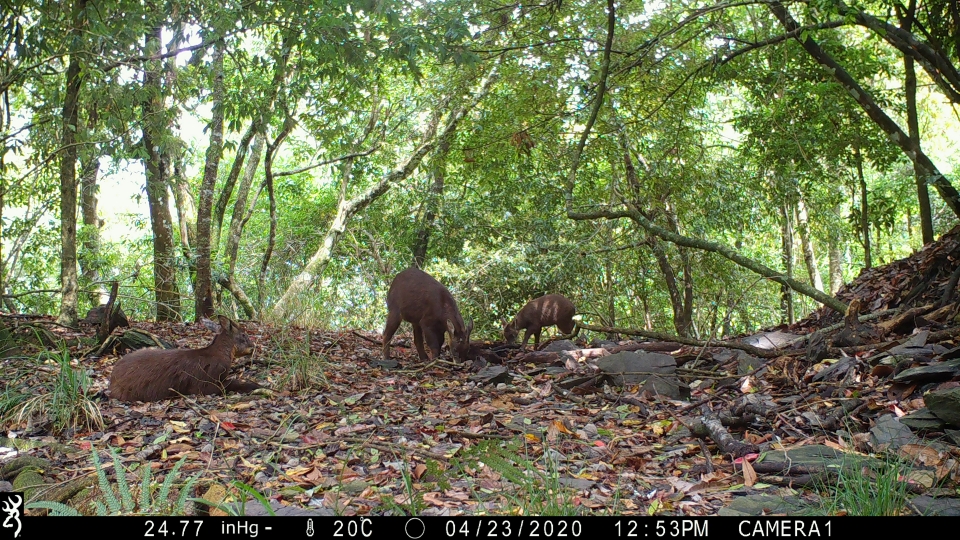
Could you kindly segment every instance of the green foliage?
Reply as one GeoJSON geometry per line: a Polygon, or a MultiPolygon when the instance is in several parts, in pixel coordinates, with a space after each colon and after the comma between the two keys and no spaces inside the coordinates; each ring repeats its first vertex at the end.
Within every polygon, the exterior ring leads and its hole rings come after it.
{"type": "MultiPolygon", "coordinates": [[[[54,432],[75,431],[80,428],[91,430],[103,429],[103,419],[97,402],[89,395],[90,381],[86,373],[81,369],[72,368],[69,351],[64,348],[54,358],[57,365],[56,374],[52,380],[46,381],[44,391],[30,397],[19,395],[8,386],[9,393],[5,392],[5,405],[11,410],[4,420],[20,423],[51,423],[54,432]]],[[[42,354],[35,362],[41,363],[42,354]]]]}
{"type": "Polygon", "coordinates": [[[247,496],[250,496],[259,501],[269,516],[277,516],[268,499],[261,493],[251,486],[240,481],[236,480],[230,483],[233,488],[238,493],[235,497],[239,502],[234,504],[213,502],[203,498],[189,498],[188,500],[201,503],[210,507],[215,508],[224,512],[231,516],[242,516],[246,515],[246,510],[247,496]]]}
{"type": "Polygon", "coordinates": [[[324,370],[327,365],[326,358],[314,356],[310,350],[310,344],[311,334],[308,333],[307,339],[301,342],[292,337],[291,333],[285,330],[281,330],[270,336],[271,346],[267,349],[280,356],[276,359],[283,367],[284,378],[281,382],[282,386],[297,391],[317,387],[324,388],[328,386],[324,370]]]}
{"type": "Polygon", "coordinates": [[[82,515],[80,512],[73,508],[62,503],[51,501],[37,501],[25,504],[27,509],[45,509],[50,510],[50,516],[58,517],[63,516],[78,517],[82,515]]]}
{"type": "MultiPolygon", "coordinates": [[[[96,450],[91,451],[99,487],[99,499],[92,502],[97,516],[119,515],[184,515],[186,501],[199,475],[190,476],[179,488],[179,496],[171,501],[172,491],[176,483],[182,481],[178,475],[187,457],[182,458],[168,471],[163,483],[158,486],[153,482],[149,463],[137,464],[142,472],[139,486],[130,483],[126,474],[132,474],[134,470],[124,468],[116,448],[110,447],[109,451],[112,457],[114,474],[112,482],[96,450]]],[[[81,516],[78,510],[58,502],[50,501],[38,501],[25,505],[30,509],[51,509],[52,515],[81,516]]]]}
{"type": "Polygon", "coordinates": [[[170,499],[174,484],[181,481],[178,475],[181,468],[186,461],[186,457],[180,459],[168,472],[162,484],[157,488],[151,478],[151,467],[147,464],[139,464],[142,472],[139,490],[139,499],[135,499],[133,487],[127,479],[128,470],[122,465],[116,449],[111,447],[110,451],[114,467],[114,482],[117,487],[116,491],[112,488],[98,454],[94,451],[92,455],[97,474],[102,500],[93,501],[98,515],[183,515],[185,502],[199,475],[190,476],[179,489],[179,496],[174,500],[170,499]]]}
{"type": "Polygon", "coordinates": [[[869,466],[865,465],[860,469],[840,467],[835,485],[822,485],[821,491],[826,494],[820,501],[822,515],[836,515],[842,512],[854,516],[891,516],[909,513],[907,509],[908,499],[911,492],[908,480],[915,466],[892,455],[884,462],[869,466]]]}
{"type": "MultiPolygon", "coordinates": [[[[263,158],[255,171],[233,280],[264,318],[324,240],[342,196],[354,198],[399,168],[421,143],[435,112],[448,113],[495,61],[500,78],[486,98],[464,118],[446,150],[430,152],[418,169],[336,230],[342,234],[329,262],[297,307],[296,323],[381,331],[389,280],[412,263],[412,245],[429,229],[426,268],[450,288],[481,338],[498,338],[501,324],[533,297],[554,291],[571,297],[585,322],[671,331],[674,308],[663,265],[693,283],[693,334],[704,337],[716,330],[743,333],[779,320],[778,288],[720,257],[664,245],[665,258],[655,258],[646,231],[626,218],[569,220],[564,190],[573,153],[598,87],[606,15],[592,3],[568,1],[505,7],[485,1],[263,2],[245,6],[189,0],[173,11],[127,1],[79,13],[83,37],[74,39],[72,12],[54,3],[14,3],[0,18],[9,35],[3,92],[0,162],[2,183],[0,288],[18,297],[5,299],[19,311],[53,313],[60,307],[57,292],[59,288],[59,163],[66,62],[76,47],[84,49],[77,135],[80,166],[99,158],[102,179],[120,180],[121,190],[100,189],[101,247],[96,258],[80,249],[81,263],[101,266],[104,279],[120,279],[125,311],[135,320],[155,315],[152,234],[143,206],[128,211],[125,198],[143,199],[144,127],[161,126],[155,142],[171,175],[190,187],[195,204],[206,159],[210,110],[217,104],[225,113],[225,147],[214,196],[219,198],[239,150],[240,135],[255,126],[277,150],[273,157],[277,244],[260,280],[270,221],[263,158]],[[223,103],[213,104],[211,46],[221,38],[226,50],[223,103]],[[163,48],[190,47],[174,57],[150,60],[144,36],[157,26],[165,30],[163,48]],[[147,100],[163,101],[157,114],[142,118],[147,100]],[[145,72],[159,73],[160,84],[144,84],[145,72]],[[444,177],[443,193],[430,195],[438,175],[444,177]],[[283,125],[296,126],[282,142],[277,139],[283,125]]],[[[719,242],[774,269],[781,268],[781,210],[805,201],[820,274],[826,272],[826,245],[834,243],[847,278],[858,275],[863,259],[858,230],[845,226],[846,217],[859,211],[856,154],[863,155],[876,260],[887,261],[918,248],[916,193],[909,162],[850,96],[795,40],[778,40],[784,29],[768,10],[731,3],[690,19],[699,3],[618,4],[613,67],[596,124],[586,141],[575,181],[573,207],[579,211],[635,209],[686,236],[719,242]]],[[[854,18],[832,1],[793,6],[804,37],[815,39],[896,119],[902,117],[902,56],[877,33],[855,24],[825,29],[814,24],[854,18]]],[[[921,145],[952,181],[957,164],[956,120],[920,68],[921,145]]],[[[183,318],[191,319],[197,242],[180,223],[172,223],[183,318]]],[[[939,0],[917,13],[916,37],[955,52],[956,44],[942,19],[948,3],[939,0]]],[[[212,266],[217,280],[230,272],[222,249],[237,192],[224,194],[227,214],[212,266]]],[[[934,194],[937,231],[946,231],[957,221],[934,194]]],[[[223,310],[240,313],[240,305],[223,289],[216,291],[223,310]]],[[[190,200],[180,200],[174,220],[190,215],[190,200]]],[[[882,15],[888,4],[855,7],[882,15]]],[[[798,257],[794,276],[810,280],[798,257]]],[[[99,287],[82,280],[83,292],[99,287]]],[[[80,244],[92,231],[80,228],[80,244]]]]}

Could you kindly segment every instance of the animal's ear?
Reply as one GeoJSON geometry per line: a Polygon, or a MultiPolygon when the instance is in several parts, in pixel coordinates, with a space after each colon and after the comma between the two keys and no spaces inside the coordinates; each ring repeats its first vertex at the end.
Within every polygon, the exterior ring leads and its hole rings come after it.
{"type": "Polygon", "coordinates": [[[201,321],[204,326],[215,333],[221,332],[221,325],[218,324],[206,318],[202,318],[201,321]]]}
{"type": "Polygon", "coordinates": [[[220,325],[224,331],[230,330],[234,326],[231,320],[227,317],[223,315],[219,315],[218,318],[220,325]]]}
{"type": "Polygon", "coordinates": [[[469,337],[473,329],[474,325],[472,319],[469,319],[465,329],[465,335],[469,337]]]}
{"type": "Polygon", "coordinates": [[[451,337],[456,335],[455,332],[455,328],[452,320],[447,318],[446,323],[447,331],[451,337]]]}

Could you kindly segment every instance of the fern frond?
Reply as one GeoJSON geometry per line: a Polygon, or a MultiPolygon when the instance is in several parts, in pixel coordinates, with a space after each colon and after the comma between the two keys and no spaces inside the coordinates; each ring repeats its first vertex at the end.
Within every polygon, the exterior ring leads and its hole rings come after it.
{"type": "Polygon", "coordinates": [[[126,470],[121,461],[116,448],[111,447],[110,452],[113,459],[116,482],[122,505],[126,512],[133,512],[136,506],[136,503],[131,492],[129,483],[126,477],[126,470]]]}
{"type": "Polygon", "coordinates": [[[140,507],[141,509],[149,507],[150,503],[151,475],[151,467],[147,464],[142,464],[142,478],[140,490],[140,507]]]}
{"type": "Polygon", "coordinates": [[[46,509],[50,510],[50,515],[55,517],[64,516],[78,517],[81,516],[80,512],[73,508],[62,503],[54,501],[35,501],[37,502],[28,503],[24,508],[31,509],[46,509]]]}
{"type": "MultiPolygon", "coordinates": [[[[115,514],[119,513],[121,506],[109,483],[106,472],[101,462],[97,452],[94,448],[93,453],[93,459],[98,478],[98,483],[108,506],[109,506],[111,513],[115,514]]],[[[103,514],[99,515],[106,515],[107,511],[105,506],[103,514]]]]}
{"type": "Polygon", "coordinates": [[[177,462],[167,474],[161,487],[157,500],[162,501],[167,501],[169,496],[170,491],[180,469],[186,461],[186,455],[177,462]]]}

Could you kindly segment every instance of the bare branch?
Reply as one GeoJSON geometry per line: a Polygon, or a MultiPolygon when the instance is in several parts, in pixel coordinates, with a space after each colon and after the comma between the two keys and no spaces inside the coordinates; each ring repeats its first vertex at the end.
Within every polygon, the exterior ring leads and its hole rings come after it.
{"type": "Polygon", "coordinates": [[[378,144],[362,152],[348,154],[306,166],[291,170],[272,174],[275,179],[276,178],[298,174],[322,166],[354,158],[367,156],[379,149],[380,145],[378,144]]]}

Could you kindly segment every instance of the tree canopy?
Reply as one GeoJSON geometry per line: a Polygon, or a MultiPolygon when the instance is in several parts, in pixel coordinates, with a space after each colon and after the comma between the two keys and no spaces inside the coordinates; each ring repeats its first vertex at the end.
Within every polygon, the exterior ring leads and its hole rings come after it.
{"type": "Polygon", "coordinates": [[[957,182],[960,24],[948,1],[874,1],[636,2],[551,0],[534,4],[477,1],[247,1],[45,2],[4,1],[0,55],[0,291],[7,311],[54,313],[71,325],[117,281],[125,310],[135,318],[192,319],[219,313],[314,326],[383,329],[387,286],[401,269],[417,264],[449,287],[481,337],[493,337],[527,300],[548,293],[564,293],[591,324],[673,332],[682,336],[726,335],[791,320],[821,304],[844,310],[831,293],[862,270],[904,256],[956,224],[960,211],[957,182]]]}

